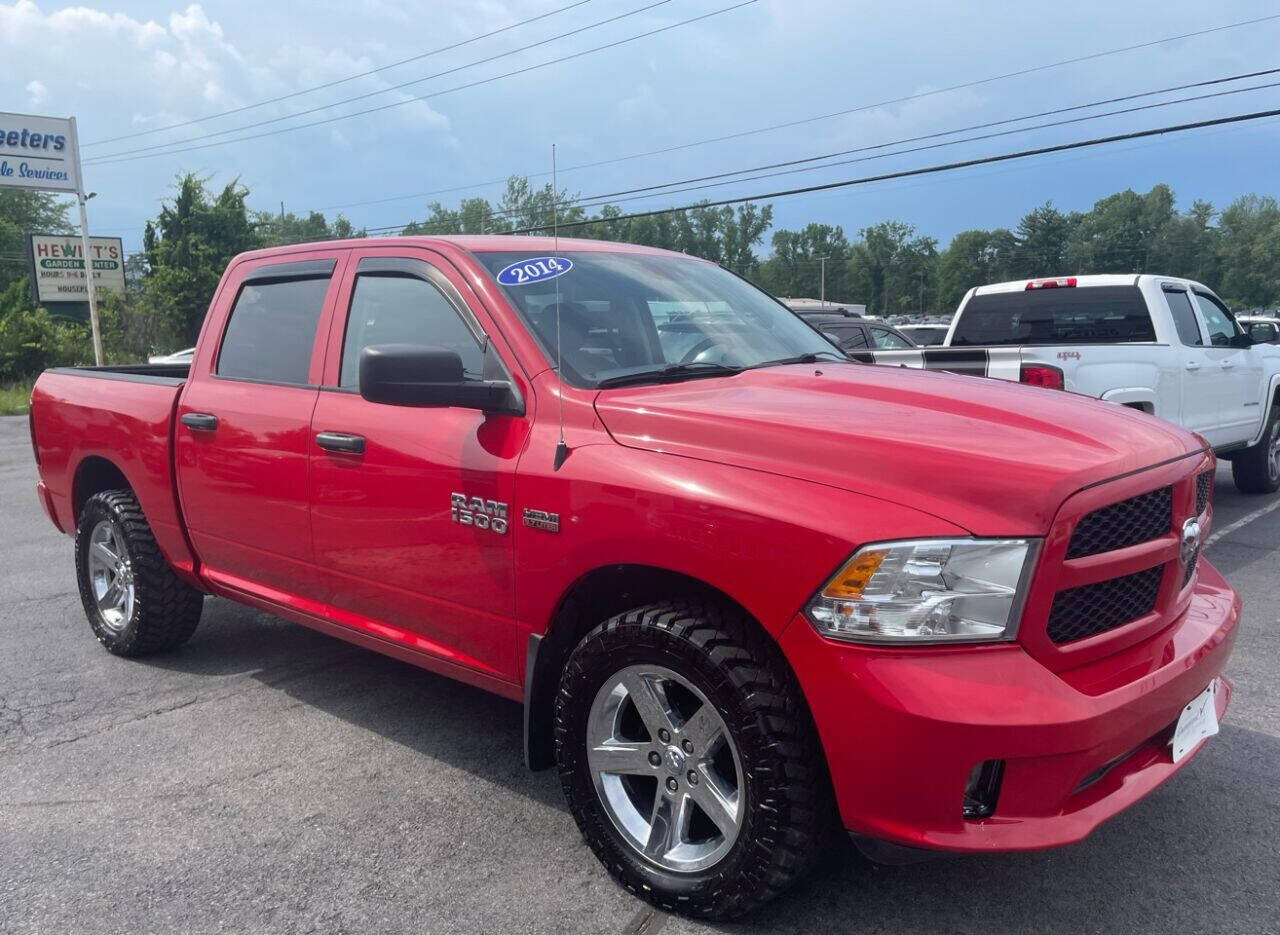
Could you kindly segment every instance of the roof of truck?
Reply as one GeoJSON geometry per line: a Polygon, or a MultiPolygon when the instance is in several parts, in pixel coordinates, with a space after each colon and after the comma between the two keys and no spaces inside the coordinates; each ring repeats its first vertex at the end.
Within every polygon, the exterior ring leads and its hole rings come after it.
{"type": "Polygon", "coordinates": [[[1028,289],[1031,283],[1045,283],[1057,280],[1062,286],[1078,288],[1116,286],[1136,286],[1141,284],[1144,280],[1183,285],[1192,285],[1204,288],[1200,283],[1179,277],[1150,274],[1091,274],[1087,275],[1055,276],[1026,278],[975,287],[974,294],[986,294],[1023,291],[1028,289]]]}
{"type": "Polygon", "coordinates": [[[615,252],[697,258],[669,250],[621,242],[564,237],[511,235],[449,235],[445,236],[403,236],[375,237],[293,244],[263,248],[243,253],[237,259],[259,258],[285,255],[319,249],[422,246],[439,248],[451,246],[475,253],[500,252],[529,252],[547,254],[559,252],[615,252]]]}

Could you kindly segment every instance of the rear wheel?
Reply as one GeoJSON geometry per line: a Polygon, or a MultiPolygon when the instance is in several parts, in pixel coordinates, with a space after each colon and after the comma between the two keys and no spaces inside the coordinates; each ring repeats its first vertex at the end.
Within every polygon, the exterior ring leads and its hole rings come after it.
{"type": "Polygon", "coordinates": [[[779,895],[809,869],[828,820],[825,774],[813,726],[798,690],[775,645],[738,615],[706,603],[675,603],[648,606],[617,616],[592,630],[575,648],[563,674],[556,704],[556,750],[562,785],[579,828],[599,859],[625,888],[664,909],[711,917],[735,917],[779,895]]]}
{"type": "Polygon", "coordinates": [[[1235,455],[1232,461],[1233,478],[1237,487],[1241,492],[1262,494],[1273,493],[1280,489],[1280,407],[1273,407],[1272,413],[1262,437],[1257,444],[1235,455]]]}
{"type": "Polygon", "coordinates": [[[158,547],[135,496],[128,489],[97,493],[85,503],[78,523],[75,548],[78,583],[84,609],[96,638],[111,652],[123,656],[139,656],[174,648],[190,638],[200,619],[204,595],[176,577],[158,547]]]}

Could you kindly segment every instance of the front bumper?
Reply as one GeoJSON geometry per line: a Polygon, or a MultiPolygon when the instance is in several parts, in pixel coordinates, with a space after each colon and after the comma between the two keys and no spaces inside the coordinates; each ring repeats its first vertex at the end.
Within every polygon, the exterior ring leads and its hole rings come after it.
{"type": "MultiPolygon", "coordinates": [[[[1200,751],[1174,765],[1167,745],[1171,729],[1183,707],[1221,673],[1234,643],[1241,601],[1209,563],[1202,561],[1190,606],[1175,622],[1143,642],[1063,673],[1050,671],[1016,644],[905,650],[837,644],[820,637],[800,615],[782,633],[781,644],[800,680],[823,743],[843,824],[849,832],[907,847],[949,851],[1028,850],[1073,843],[1159,785],[1200,751]],[[965,820],[960,813],[965,782],[974,765],[993,758],[1007,761],[994,814],[985,819],[965,820]]],[[[1217,698],[1219,720],[1227,708],[1232,686],[1224,679],[1217,698]]]]}

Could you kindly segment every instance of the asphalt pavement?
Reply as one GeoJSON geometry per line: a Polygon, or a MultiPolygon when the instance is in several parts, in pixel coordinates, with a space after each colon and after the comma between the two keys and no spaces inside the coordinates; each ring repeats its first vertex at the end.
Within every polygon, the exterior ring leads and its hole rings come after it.
{"type": "MultiPolygon", "coordinates": [[[[355,932],[620,933],[624,932],[949,933],[1276,933],[1280,928],[1280,509],[1259,516],[1214,541],[1207,554],[1244,596],[1247,614],[1229,672],[1238,689],[1221,733],[1177,776],[1079,845],[1046,853],[946,859],[904,867],[872,866],[850,850],[838,851],[809,883],[742,924],[713,926],[651,913],[615,886],[581,841],[552,773],[529,774],[522,764],[520,706],[230,602],[210,598],[195,638],[179,652],[139,662],[112,657],[93,641],[76,593],[70,540],[52,529],[32,494],[36,476],[24,418],[0,418],[0,893],[0,933],[355,932]]],[[[1222,531],[1275,501],[1236,494],[1226,467],[1219,473],[1214,529],[1222,531]]]]}

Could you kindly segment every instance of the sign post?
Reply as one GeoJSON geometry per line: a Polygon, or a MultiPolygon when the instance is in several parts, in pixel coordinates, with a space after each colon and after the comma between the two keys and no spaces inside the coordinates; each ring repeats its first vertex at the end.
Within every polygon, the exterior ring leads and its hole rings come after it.
{"type": "Polygon", "coordinates": [[[74,193],[78,200],[84,268],[96,365],[103,365],[103,356],[88,230],[86,203],[88,199],[83,187],[75,118],[59,118],[20,114],[0,113],[0,186],[35,190],[74,193]]]}

